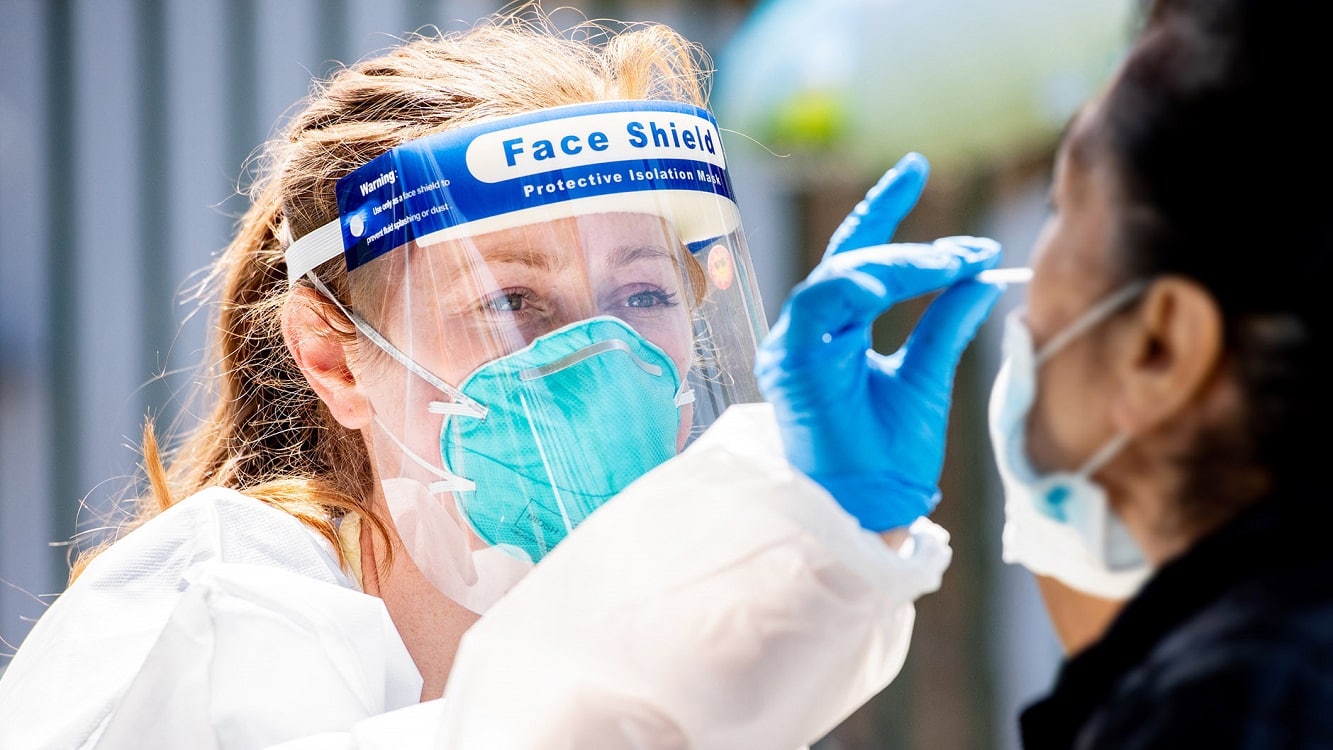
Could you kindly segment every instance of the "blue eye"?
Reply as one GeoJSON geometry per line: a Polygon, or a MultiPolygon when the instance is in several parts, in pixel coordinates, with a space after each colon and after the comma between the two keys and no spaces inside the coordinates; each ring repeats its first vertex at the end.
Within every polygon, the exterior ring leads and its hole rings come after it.
{"type": "Polygon", "coordinates": [[[489,311],[500,312],[517,312],[527,307],[527,298],[525,293],[520,291],[511,292],[507,291],[489,298],[483,302],[483,307],[489,311]]]}
{"type": "Polygon", "coordinates": [[[677,304],[675,293],[668,293],[658,289],[648,289],[630,295],[625,302],[625,307],[640,308],[645,308],[661,306],[673,307],[677,304]]]}

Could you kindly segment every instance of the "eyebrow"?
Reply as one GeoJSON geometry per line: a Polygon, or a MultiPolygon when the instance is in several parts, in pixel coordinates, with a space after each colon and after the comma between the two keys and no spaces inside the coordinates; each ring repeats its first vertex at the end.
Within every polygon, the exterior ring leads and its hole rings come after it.
{"type": "Polygon", "coordinates": [[[539,271],[552,271],[555,267],[551,253],[543,248],[515,242],[491,247],[474,253],[460,254],[460,262],[469,266],[479,257],[480,261],[487,264],[498,263],[523,265],[539,271]]]}
{"type": "Polygon", "coordinates": [[[656,245],[642,244],[644,245],[625,245],[616,247],[610,255],[611,265],[617,267],[622,267],[643,259],[653,260],[658,259],[667,259],[675,265],[677,261],[677,254],[663,247],[656,245]]]}
{"type": "MultiPolygon", "coordinates": [[[[537,273],[554,273],[560,267],[552,253],[542,248],[516,242],[490,246],[480,251],[469,243],[469,248],[455,253],[453,258],[440,267],[446,280],[451,281],[459,279],[474,272],[477,267],[495,264],[511,264],[523,266],[537,273]]],[[[609,266],[616,268],[623,268],[641,260],[668,260],[675,267],[679,266],[678,254],[658,245],[648,244],[628,244],[615,247],[609,255],[609,266]]]]}
{"type": "Polygon", "coordinates": [[[541,248],[515,242],[478,248],[474,243],[465,241],[463,246],[446,249],[447,245],[435,248],[444,252],[444,257],[436,258],[432,263],[437,280],[450,284],[475,275],[478,269],[492,265],[509,264],[527,267],[537,273],[554,273],[556,266],[550,253],[541,248]]]}

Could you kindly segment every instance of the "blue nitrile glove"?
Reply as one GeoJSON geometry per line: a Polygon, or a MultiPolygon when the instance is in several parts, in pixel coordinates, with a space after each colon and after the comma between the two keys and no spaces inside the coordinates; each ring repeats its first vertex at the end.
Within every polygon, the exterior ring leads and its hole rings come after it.
{"type": "Polygon", "coordinates": [[[907,525],[936,507],[953,379],[960,356],[1002,292],[1002,286],[967,280],[983,269],[994,267],[1001,258],[999,244],[987,238],[949,237],[927,244],[885,244],[920,196],[930,169],[925,158],[912,152],[886,173],[836,230],[820,264],[790,294],[780,316],[760,348],[755,370],[763,396],[774,405],[788,461],[822,486],[867,529],[878,532],[907,525]],[[871,350],[872,322],[898,301],[940,290],[902,347],[889,357],[871,350]]]}

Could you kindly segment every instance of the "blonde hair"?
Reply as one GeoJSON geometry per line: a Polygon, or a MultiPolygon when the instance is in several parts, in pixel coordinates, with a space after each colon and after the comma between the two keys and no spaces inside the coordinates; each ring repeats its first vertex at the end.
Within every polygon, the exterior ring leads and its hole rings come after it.
{"type": "MultiPolygon", "coordinates": [[[[262,172],[249,190],[251,202],[232,241],[211,267],[203,287],[218,297],[204,397],[212,406],[165,463],[150,419],[144,430],[143,468],[150,490],[119,529],[125,533],[190,494],[212,485],[233,488],[290,513],[326,537],[342,557],[333,519],[345,514],[359,515],[384,536],[384,522],[367,511],[373,480],[370,458],[361,436],[339,424],[308,384],[288,350],[281,327],[282,312],[291,292],[286,275],[284,238],[298,238],[338,217],[334,189],[338,179],[401,143],[461,125],[558,105],[617,99],[662,99],[707,106],[708,55],[670,28],[654,24],[630,25],[618,32],[585,19],[564,30],[533,2],[491,17],[463,32],[414,34],[389,51],[340,70],[315,86],[304,107],[263,151],[262,172]]],[[[352,341],[356,331],[342,314],[326,303],[321,311],[330,335],[352,341]]],[[[318,268],[318,276],[345,300],[346,278],[340,258],[318,268]]],[[[71,568],[72,581],[105,544],[82,553],[71,568]]]]}

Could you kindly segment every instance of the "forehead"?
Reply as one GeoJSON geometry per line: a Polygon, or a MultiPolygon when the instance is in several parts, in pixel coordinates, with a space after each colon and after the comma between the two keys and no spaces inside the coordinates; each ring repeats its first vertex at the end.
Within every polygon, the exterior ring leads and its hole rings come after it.
{"type": "Polygon", "coordinates": [[[1070,197],[1082,197],[1089,178],[1097,169],[1099,159],[1094,143],[1101,101],[1093,100],[1080,109],[1068,124],[1060,141],[1055,160],[1055,190],[1070,197]]]}
{"type": "Polygon", "coordinates": [[[1095,111],[1086,108],[1072,121],[1063,138],[1056,159],[1052,192],[1052,215],[1045,234],[1037,249],[1033,264],[1047,270],[1048,276],[1060,279],[1059,286],[1078,295],[1097,295],[1113,283],[1114,257],[1114,213],[1112,171],[1094,147],[1093,134],[1095,111]]]}
{"type": "Polygon", "coordinates": [[[597,213],[520,226],[447,242],[425,248],[432,265],[465,265],[472,261],[518,264],[542,268],[554,268],[573,263],[623,263],[642,258],[673,259],[680,251],[681,247],[668,222],[656,215],[636,213],[597,213]]]}

